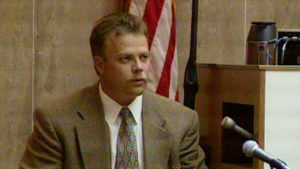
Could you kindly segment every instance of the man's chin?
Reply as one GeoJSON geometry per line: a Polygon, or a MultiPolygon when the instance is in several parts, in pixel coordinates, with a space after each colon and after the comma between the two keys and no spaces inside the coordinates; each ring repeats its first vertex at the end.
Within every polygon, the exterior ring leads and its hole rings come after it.
{"type": "Polygon", "coordinates": [[[136,96],[136,97],[143,94],[146,88],[145,87],[141,87],[139,88],[135,88],[130,91],[131,95],[136,96]]]}

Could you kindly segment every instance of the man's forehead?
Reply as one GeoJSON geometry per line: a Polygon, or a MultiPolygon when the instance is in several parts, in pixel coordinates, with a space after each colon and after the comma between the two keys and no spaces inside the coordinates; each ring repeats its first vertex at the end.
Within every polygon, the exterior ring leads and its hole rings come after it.
{"type": "Polygon", "coordinates": [[[144,33],[136,32],[130,32],[118,31],[115,31],[111,32],[107,34],[105,39],[109,40],[110,38],[110,40],[113,39],[118,39],[120,37],[128,35],[145,36],[143,37],[147,38],[146,35],[142,34],[144,33]]]}
{"type": "MultiPolygon", "coordinates": [[[[133,39],[140,39],[138,40],[145,38],[147,42],[147,46],[148,45],[148,41],[146,36],[144,34],[140,33],[121,32],[111,32],[113,33],[109,33],[105,39],[105,47],[107,47],[113,45],[117,45],[121,42],[120,41],[124,40],[133,39]],[[134,36],[131,36],[132,35],[134,36]]],[[[117,46],[113,46],[111,47],[115,47],[117,46]]]]}
{"type": "Polygon", "coordinates": [[[117,34],[111,34],[106,37],[104,44],[104,55],[118,54],[123,53],[121,54],[128,53],[137,53],[144,54],[149,53],[149,46],[147,38],[144,34],[138,33],[129,33],[125,32],[127,33],[117,34]]]}

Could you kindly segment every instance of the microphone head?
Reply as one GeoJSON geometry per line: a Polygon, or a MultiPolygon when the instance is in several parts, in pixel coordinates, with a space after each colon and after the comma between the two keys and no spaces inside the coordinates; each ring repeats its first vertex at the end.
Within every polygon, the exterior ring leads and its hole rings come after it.
{"type": "Polygon", "coordinates": [[[230,129],[234,128],[235,124],[236,125],[234,121],[234,120],[227,116],[225,117],[224,117],[221,123],[222,127],[226,129],[230,129]]]}
{"type": "Polygon", "coordinates": [[[258,144],[253,140],[249,140],[245,142],[244,143],[242,149],[244,154],[249,157],[253,157],[253,154],[256,149],[259,148],[258,144]]]}

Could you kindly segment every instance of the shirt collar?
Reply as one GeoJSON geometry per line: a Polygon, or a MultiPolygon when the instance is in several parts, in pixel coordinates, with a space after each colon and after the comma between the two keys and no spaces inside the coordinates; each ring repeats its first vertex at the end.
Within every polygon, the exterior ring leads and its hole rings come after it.
{"type": "MultiPolygon", "coordinates": [[[[99,83],[99,91],[100,97],[102,101],[105,117],[109,122],[113,124],[115,123],[122,108],[122,106],[114,100],[111,98],[102,90],[101,83],[99,83]]],[[[135,120],[138,124],[141,120],[142,104],[142,99],[143,95],[140,95],[138,96],[127,106],[132,113],[135,120]]]]}

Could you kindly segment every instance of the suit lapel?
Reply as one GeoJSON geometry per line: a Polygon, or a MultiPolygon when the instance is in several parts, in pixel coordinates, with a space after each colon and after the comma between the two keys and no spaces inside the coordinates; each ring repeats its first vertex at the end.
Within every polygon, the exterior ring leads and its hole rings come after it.
{"type": "Polygon", "coordinates": [[[76,129],[82,157],[84,166],[84,168],[89,169],[96,168],[109,169],[111,168],[110,145],[110,140],[109,129],[107,124],[105,120],[103,111],[102,104],[99,94],[99,90],[98,85],[92,86],[92,88],[85,96],[82,101],[81,107],[79,109],[79,113],[83,120],[82,122],[78,124],[76,129]]]}
{"type": "Polygon", "coordinates": [[[156,106],[155,101],[148,91],[144,93],[143,100],[143,110],[142,114],[143,128],[144,153],[144,165],[146,169],[159,168],[168,168],[168,163],[171,146],[171,139],[170,135],[168,131],[165,127],[167,122],[163,118],[159,113],[159,108],[155,107],[156,106]]]}
{"type": "MultiPolygon", "coordinates": [[[[84,120],[77,125],[76,129],[81,155],[83,160],[84,168],[89,169],[97,168],[106,169],[111,169],[111,160],[110,139],[109,128],[105,120],[102,103],[100,98],[98,85],[95,85],[87,92],[82,101],[82,103],[78,111],[79,114],[84,120]]],[[[143,110],[142,115],[143,127],[144,169],[161,168],[168,168],[169,157],[172,144],[171,137],[166,127],[166,121],[160,114],[160,108],[156,107],[160,104],[155,103],[155,99],[149,92],[145,92],[143,99],[143,110]]]]}

